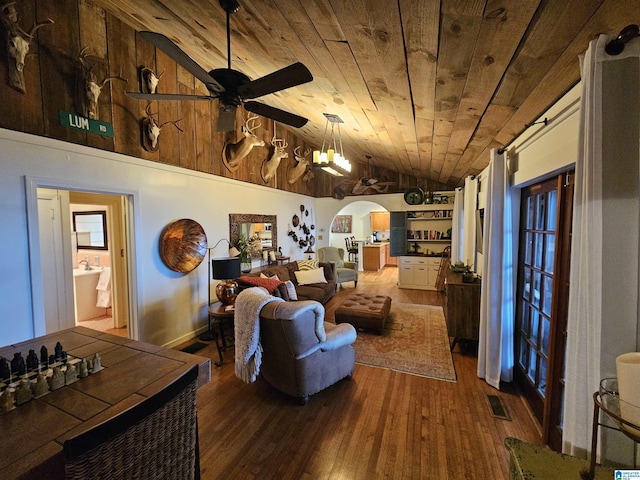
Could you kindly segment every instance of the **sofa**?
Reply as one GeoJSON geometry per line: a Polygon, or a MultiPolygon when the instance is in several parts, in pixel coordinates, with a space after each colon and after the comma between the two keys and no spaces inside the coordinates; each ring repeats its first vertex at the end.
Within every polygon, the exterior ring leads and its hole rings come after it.
{"type": "Polygon", "coordinates": [[[334,296],[337,286],[335,276],[335,265],[328,262],[308,261],[294,261],[283,265],[272,265],[255,272],[244,274],[237,280],[241,289],[253,286],[262,286],[268,289],[271,294],[288,300],[312,300],[325,304],[334,296]],[[322,269],[322,278],[327,282],[320,282],[307,283],[298,278],[304,276],[313,278],[318,268],[322,269]],[[284,282],[291,281],[295,290],[295,299],[291,296],[284,282]],[[278,282],[271,282],[267,280],[277,275],[278,282]],[[305,271],[301,274],[295,275],[302,270],[305,271]],[[261,278],[265,280],[256,280],[261,278]]]}
{"type": "Polygon", "coordinates": [[[353,346],[357,336],[355,328],[349,324],[337,325],[324,321],[324,307],[316,301],[301,301],[297,302],[269,302],[260,310],[260,336],[263,353],[260,373],[267,382],[277,389],[298,399],[299,403],[304,405],[312,395],[345,378],[351,378],[354,369],[355,353],[353,346]]]}

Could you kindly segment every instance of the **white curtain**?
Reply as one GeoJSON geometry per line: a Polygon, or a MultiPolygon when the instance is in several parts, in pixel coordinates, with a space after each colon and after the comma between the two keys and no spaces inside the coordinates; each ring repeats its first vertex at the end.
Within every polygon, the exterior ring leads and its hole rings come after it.
{"type": "Polygon", "coordinates": [[[463,209],[464,201],[464,190],[460,187],[458,187],[455,192],[453,216],[452,221],[452,238],[451,259],[451,263],[453,264],[458,261],[463,261],[462,241],[463,235],[463,231],[464,213],[463,209]]]}
{"type": "Polygon", "coordinates": [[[483,241],[483,272],[481,288],[480,323],[477,375],[498,390],[502,381],[509,382],[513,380],[514,349],[513,345],[514,333],[516,270],[518,231],[517,218],[519,214],[519,198],[517,190],[510,188],[506,155],[492,149],[488,170],[483,241]]]}
{"type": "Polygon", "coordinates": [[[467,177],[465,180],[463,207],[462,244],[462,256],[460,260],[467,265],[474,265],[475,261],[476,247],[475,212],[477,204],[477,189],[478,183],[476,177],[467,177]]]}
{"type": "Polygon", "coordinates": [[[599,388],[600,372],[602,292],[602,263],[593,259],[602,259],[603,250],[602,169],[602,134],[601,121],[602,59],[607,39],[602,35],[598,40],[592,41],[581,60],[582,91],[580,117],[579,149],[575,172],[574,202],[571,253],[571,263],[566,352],[563,445],[563,452],[583,457],[590,448],[593,408],[592,394],[599,388]]]}

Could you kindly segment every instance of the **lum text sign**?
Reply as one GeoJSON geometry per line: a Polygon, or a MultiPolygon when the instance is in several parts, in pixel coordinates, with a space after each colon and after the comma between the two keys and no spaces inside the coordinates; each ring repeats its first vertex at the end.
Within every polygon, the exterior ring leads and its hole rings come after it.
{"type": "Polygon", "coordinates": [[[110,123],[87,118],[74,113],[63,110],[59,111],[60,124],[65,127],[81,130],[107,137],[113,138],[114,134],[113,125],[110,123]]]}

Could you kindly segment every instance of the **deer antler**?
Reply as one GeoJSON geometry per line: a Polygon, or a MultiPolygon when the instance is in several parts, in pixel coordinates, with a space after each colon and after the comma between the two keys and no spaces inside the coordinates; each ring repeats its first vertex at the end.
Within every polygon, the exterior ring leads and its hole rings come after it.
{"type": "Polygon", "coordinates": [[[161,128],[165,126],[167,124],[172,124],[181,132],[185,132],[179,126],[178,128],[177,122],[181,121],[181,119],[177,119],[179,120],[169,121],[165,122],[158,126],[161,128]]]}
{"type": "Polygon", "coordinates": [[[255,115],[253,116],[249,116],[246,120],[244,124],[244,128],[246,129],[248,133],[253,134],[254,134],[254,130],[255,130],[261,126],[261,122],[254,126],[254,122],[259,119],[259,115],[255,115]]]}
{"type": "Polygon", "coordinates": [[[116,76],[108,76],[102,81],[101,88],[105,86],[106,84],[112,80],[121,80],[125,82],[126,83],[128,83],[128,80],[122,77],[122,68],[120,68],[119,74],[116,76]]]}

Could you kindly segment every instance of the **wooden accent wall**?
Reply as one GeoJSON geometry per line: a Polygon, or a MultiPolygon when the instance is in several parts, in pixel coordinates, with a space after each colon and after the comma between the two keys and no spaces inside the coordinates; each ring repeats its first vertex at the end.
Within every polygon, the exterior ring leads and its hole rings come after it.
{"type": "MultiPolygon", "coordinates": [[[[88,0],[21,0],[16,5],[20,24],[27,32],[34,23],[51,18],[56,23],[38,29],[25,64],[26,95],[9,86],[6,53],[2,43],[0,61],[0,96],[2,103],[0,114],[0,127],[83,145],[256,184],[265,185],[260,174],[261,161],[271,155],[270,141],[273,135],[273,120],[261,118],[262,127],[258,135],[265,141],[265,147],[255,147],[234,174],[222,164],[221,154],[225,140],[236,141],[241,138],[242,108],[238,109],[237,132],[216,133],[218,101],[206,102],[172,101],[152,102],[151,109],[160,123],[179,119],[180,132],[169,123],[161,131],[158,152],[148,152],[142,147],[140,122],[145,116],[146,103],[127,96],[125,91],[141,91],[141,68],[148,67],[159,73],[164,72],[158,88],[159,93],[208,94],[205,86],[163,53],[141,38],[136,31],[88,0]],[[60,126],[59,111],[79,112],[75,96],[79,53],[85,46],[96,66],[94,70],[99,81],[108,76],[122,75],[128,82],[114,80],[103,88],[99,101],[99,120],[113,124],[115,136],[111,138],[60,126]]],[[[284,135],[289,145],[289,157],[282,160],[275,177],[268,183],[269,187],[316,197],[332,196],[335,186],[342,186],[347,195],[362,175],[396,183],[389,192],[401,192],[418,182],[415,178],[380,168],[369,169],[366,165],[355,163],[351,178],[334,178],[318,170],[308,183],[301,180],[290,186],[286,179],[287,166],[294,166],[293,149],[300,144],[303,150],[309,146],[292,131],[278,124],[279,136],[284,135]]],[[[421,185],[424,189],[447,190],[445,185],[421,185]]]]}

